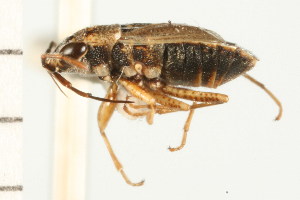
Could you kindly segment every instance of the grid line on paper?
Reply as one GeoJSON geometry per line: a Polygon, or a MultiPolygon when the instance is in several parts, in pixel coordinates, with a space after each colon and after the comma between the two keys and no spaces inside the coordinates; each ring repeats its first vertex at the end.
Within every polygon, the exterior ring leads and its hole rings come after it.
{"type": "Polygon", "coordinates": [[[23,51],[20,49],[0,49],[0,55],[23,55],[23,51]]]}
{"type": "Polygon", "coordinates": [[[12,123],[19,122],[23,122],[23,118],[21,117],[0,117],[0,123],[12,123]]]}
{"type": "Polygon", "coordinates": [[[19,191],[23,191],[23,186],[21,185],[16,185],[12,186],[0,186],[0,192],[4,192],[19,191]]]}

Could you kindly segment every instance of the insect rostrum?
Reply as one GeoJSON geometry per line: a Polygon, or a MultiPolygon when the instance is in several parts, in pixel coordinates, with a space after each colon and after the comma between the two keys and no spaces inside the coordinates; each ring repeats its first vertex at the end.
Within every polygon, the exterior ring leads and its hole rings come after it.
{"type": "Polygon", "coordinates": [[[98,112],[98,119],[99,129],[116,167],[128,184],[135,186],[143,185],[143,181],[136,183],[131,182],[125,173],[121,164],[113,151],[105,133],[105,129],[116,107],[131,118],[146,117],[147,123],[152,124],[154,115],[171,113],[181,111],[190,111],[184,127],[183,137],[180,145],[175,148],[169,148],[170,151],[180,150],[185,145],[187,134],[192,118],[195,109],[225,103],[229,100],[227,95],[218,93],[194,91],[185,87],[203,87],[216,88],[242,75],[266,91],[279,107],[279,113],[275,120],[280,120],[282,112],[282,105],[273,94],[259,82],[245,73],[252,68],[258,60],[252,53],[232,43],[226,41],[217,34],[209,30],[186,25],[165,23],[161,24],[137,24],[96,26],[83,29],[70,36],[57,46],[52,42],[45,54],[42,55],[42,63],[52,78],[81,96],[103,101],[98,112]],[[77,89],[60,74],[64,72],[89,75],[98,77],[102,80],[111,83],[105,98],[100,98],[81,91],[77,89]],[[185,103],[181,99],[190,100],[191,104],[185,103]]]}

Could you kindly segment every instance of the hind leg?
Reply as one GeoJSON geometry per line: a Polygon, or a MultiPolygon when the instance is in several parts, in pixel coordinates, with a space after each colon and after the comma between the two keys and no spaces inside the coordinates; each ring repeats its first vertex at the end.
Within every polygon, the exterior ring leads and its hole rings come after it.
{"type": "Polygon", "coordinates": [[[263,84],[256,80],[252,77],[247,74],[244,74],[245,79],[246,78],[264,90],[275,102],[278,106],[279,108],[279,112],[275,119],[276,120],[280,120],[280,119],[282,115],[283,109],[280,101],[276,98],[274,94],[265,87],[264,84],[263,84]]]}
{"type": "Polygon", "coordinates": [[[166,86],[161,88],[161,91],[165,94],[179,98],[198,102],[211,103],[216,103],[220,104],[221,103],[225,103],[229,100],[227,95],[218,93],[196,91],[184,88],[175,87],[171,86],[166,86]]]}

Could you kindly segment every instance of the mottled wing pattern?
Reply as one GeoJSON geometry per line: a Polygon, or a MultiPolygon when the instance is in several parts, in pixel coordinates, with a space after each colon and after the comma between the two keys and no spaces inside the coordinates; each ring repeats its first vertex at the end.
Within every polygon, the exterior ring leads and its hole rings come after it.
{"type": "Polygon", "coordinates": [[[127,31],[123,32],[119,42],[126,43],[144,45],[154,44],[161,43],[185,43],[183,42],[198,43],[200,42],[205,43],[226,43],[224,39],[217,34],[211,31],[201,28],[190,26],[178,24],[162,23],[164,24],[154,24],[146,25],[148,24],[143,24],[139,26],[133,26],[132,31],[127,31]]]}

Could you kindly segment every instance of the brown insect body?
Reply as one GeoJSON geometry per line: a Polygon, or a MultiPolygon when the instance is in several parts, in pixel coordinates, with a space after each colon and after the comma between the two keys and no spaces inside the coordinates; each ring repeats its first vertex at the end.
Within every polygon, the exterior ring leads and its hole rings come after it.
{"type": "Polygon", "coordinates": [[[128,184],[135,186],[142,185],[143,181],[136,183],[131,182],[126,175],[120,162],[114,153],[105,133],[105,129],[118,102],[120,110],[132,117],[146,117],[148,123],[152,125],[154,114],[165,114],[180,111],[190,111],[184,126],[184,131],[181,143],[177,148],[169,148],[170,152],[180,150],[185,145],[187,134],[192,118],[195,109],[224,103],[228,102],[228,96],[224,94],[197,91],[177,86],[199,86],[215,88],[241,75],[245,77],[263,89],[276,103],[280,109],[276,120],[280,119],[282,112],[281,102],[262,84],[245,73],[253,67],[258,59],[248,51],[232,43],[227,42],[214,32],[205,29],[184,25],[166,23],[164,24],[138,24],[98,26],[82,29],[66,39],[56,47],[52,42],[46,53],[42,55],[42,63],[52,78],[81,96],[103,101],[98,112],[98,121],[99,129],[116,167],[128,184]],[[76,89],[70,82],[59,74],[63,72],[96,76],[111,84],[105,98],[100,98],[76,89]],[[181,99],[193,101],[192,105],[185,103],[181,99]]]}
{"type": "Polygon", "coordinates": [[[66,63],[61,63],[60,70],[67,72],[71,72],[96,75],[103,78],[109,76],[117,77],[123,72],[122,77],[127,78],[143,79],[144,81],[156,79],[170,85],[195,86],[201,86],[215,88],[235,78],[244,73],[253,67],[257,60],[251,53],[231,43],[226,42],[218,35],[210,31],[203,29],[190,26],[171,24],[168,23],[164,24],[147,25],[143,24],[96,26],[82,30],[69,37],[57,47],[54,53],[60,53],[67,44],[78,43],[88,44],[88,51],[82,56],[81,61],[87,66],[86,70],[75,68],[66,63]]]}

